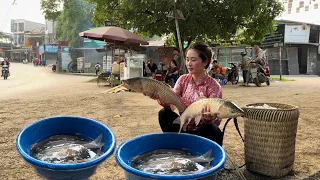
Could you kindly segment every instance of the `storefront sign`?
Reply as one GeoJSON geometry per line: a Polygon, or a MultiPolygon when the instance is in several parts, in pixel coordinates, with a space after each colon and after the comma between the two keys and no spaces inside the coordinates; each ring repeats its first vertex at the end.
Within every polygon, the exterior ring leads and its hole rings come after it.
{"type": "Polygon", "coordinates": [[[66,46],[61,46],[61,53],[62,67],[62,71],[68,71],[66,72],[70,71],[68,69],[68,65],[72,60],[70,54],[70,47],[66,46]]]}
{"type": "Polygon", "coordinates": [[[30,46],[23,46],[20,48],[25,49],[30,49],[32,47],[30,46]]]}
{"type": "Polygon", "coordinates": [[[309,25],[285,25],[285,37],[284,39],[285,43],[309,43],[310,27],[309,25]]]}
{"type": "Polygon", "coordinates": [[[47,53],[57,53],[58,51],[58,46],[57,45],[45,44],[44,47],[44,51],[47,53]]]}

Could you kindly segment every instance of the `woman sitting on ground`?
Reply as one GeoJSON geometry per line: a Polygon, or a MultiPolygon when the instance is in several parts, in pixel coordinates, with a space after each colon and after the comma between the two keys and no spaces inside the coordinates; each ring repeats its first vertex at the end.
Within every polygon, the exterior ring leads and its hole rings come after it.
{"type": "MultiPolygon", "coordinates": [[[[173,89],[173,90],[182,100],[187,106],[198,100],[203,97],[210,98],[222,98],[222,91],[221,87],[217,81],[213,78],[207,75],[206,71],[211,61],[212,53],[210,49],[205,44],[201,43],[195,43],[190,46],[186,52],[186,65],[189,73],[183,75],[179,77],[173,89]]],[[[198,135],[207,138],[216,142],[221,145],[223,140],[223,135],[219,127],[221,120],[217,115],[212,116],[210,115],[205,115],[206,112],[210,112],[210,108],[206,107],[203,110],[203,114],[200,122],[197,127],[193,118],[189,124],[184,124],[182,131],[184,133],[188,133],[198,135]]],[[[170,106],[160,101],[158,96],[151,95],[150,97],[153,99],[157,99],[160,105],[164,107],[163,109],[159,111],[159,123],[161,128],[163,132],[178,132],[180,128],[180,124],[174,124],[173,122],[179,115],[174,112],[170,109],[170,106]]]]}
{"type": "Polygon", "coordinates": [[[175,82],[177,80],[178,76],[179,70],[177,66],[177,64],[175,60],[171,60],[170,63],[170,65],[166,73],[165,78],[165,82],[171,84],[172,80],[175,82]]]}

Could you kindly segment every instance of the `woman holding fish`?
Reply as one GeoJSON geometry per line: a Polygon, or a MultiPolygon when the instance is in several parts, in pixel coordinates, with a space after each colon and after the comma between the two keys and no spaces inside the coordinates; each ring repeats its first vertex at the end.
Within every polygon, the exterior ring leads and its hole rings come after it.
{"type": "MultiPolygon", "coordinates": [[[[212,53],[210,49],[205,44],[199,43],[195,43],[190,46],[186,52],[186,64],[189,74],[181,75],[174,86],[173,91],[179,96],[186,106],[188,106],[199,99],[203,97],[208,98],[222,98],[222,91],[221,87],[217,81],[211,77],[207,75],[205,70],[207,69],[211,62],[212,53]]],[[[202,110],[203,114],[199,124],[197,126],[194,118],[188,123],[184,123],[182,130],[187,133],[194,134],[210,139],[222,145],[223,136],[219,126],[221,119],[216,116],[218,115],[210,115],[210,108],[205,106],[202,110]]],[[[161,128],[163,132],[178,132],[181,125],[173,123],[173,122],[179,115],[172,111],[169,107],[169,105],[165,104],[160,100],[159,101],[160,105],[164,107],[159,113],[159,121],[161,128]]],[[[160,99],[157,97],[150,97],[154,99],[160,99]]]]}
{"type": "Polygon", "coordinates": [[[206,74],[206,70],[210,64],[212,55],[211,50],[204,43],[193,43],[188,49],[186,53],[186,65],[189,73],[179,77],[173,89],[161,82],[153,79],[143,78],[138,77],[125,80],[122,81],[123,85],[128,88],[137,92],[141,92],[145,95],[157,100],[164,108],[159,111],[159,123],[163,132],[182,132],[198,135],[214,141],[221,145],[223,140],[223,135],[219,127],[222,118],[229,118],[241,116],[243,115],[243,111],[236,105],[229,101],[222,99],[222,91],[221,87],[217,81],[206,74]],[[175,108],[177,108],[181,116],[174,112],[175,108]]]}

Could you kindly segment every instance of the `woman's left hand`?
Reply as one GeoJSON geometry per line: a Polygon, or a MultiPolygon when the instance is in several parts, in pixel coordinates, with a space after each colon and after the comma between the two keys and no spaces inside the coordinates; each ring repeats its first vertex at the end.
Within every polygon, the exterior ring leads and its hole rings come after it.
{"type": "Polygon", "coordinates": [[[218,115],[218,113],[210,114],[210,107],[207,106],[203,108],[202,113],[203,114],[202,117],[204,123],[206,124],[210,124],[215,123],[218,127],[220,124],[221,120],[222,119],[217,117],[218,115]]]}

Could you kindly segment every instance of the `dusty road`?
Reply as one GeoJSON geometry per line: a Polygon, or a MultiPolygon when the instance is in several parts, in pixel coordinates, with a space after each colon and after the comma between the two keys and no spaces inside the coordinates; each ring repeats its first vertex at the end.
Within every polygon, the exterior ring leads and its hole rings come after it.
{"type": "Polygon", "coordinates": [[[28,64],[12,63],[10,68],[10,72],[11,76],[6,80],[0,79],[0,89],[1,95],[0,99],[4,99],[13,98],[23,97],[28,98],[28,95],[32,97],[37,94],[40,95],[49,95],[53,93],[56,93],[62,89],[57,89],[61,87],[68,86],[72,83],[72,85],[79,83],[85,82],[93,77],[77,76],[73,76],[53,73],[49,67],[35,67],[30,63],[28,64]]]}
{"type": "MultiPolygon", "coordinates": [[[[113,94],[100,94],[105,88],[98,88],[95,83],[85,82],[92,77],[53,74],[50,68],[34,67],[32,65],[14,64],[11,69],[12,73],[7,82],[0,79],[1,100],[0,113],[0,179],[10,179],[14,180],[21,179],[36,180],[40,179],[29,165],[22,160],[15,148],[15,137],[23,127],[32,122],[47,117],[61,115],[83,116],[102,122],[112,129],[116,137],[117,145],[128,139],[143,134],[161,132],[157,120],[157,113],[161,108],[156,102],[140,94],[128,92],[113,94]],[[116,114],[121,114],[121,118],[114,118],[116,114]]],[[[284,179],[301,179],[314,174],[320,170],[320,115],[319,111],[320,103],[319,95],[320,89],[320,77],[299,78],[295,81],[272,83],[270,87],[255,87],[223,86],[223,96],[242,106],[246,104],[258,102],[274,102],[298,105],[301,113],[299,121],[296,146],[295,171],[294,176],[290,176],[284,179]]],[[[244,146],[234,127],[230,124],[227,129],[224,142],[224,149],[240,164],[244,164],[244,146]]],[[[100,180],[105,179],[124,180],[122,169],[115,162],[114,155],[100,165],[92,180],[100,180]]],[[[245,172],[247,179],[266,179],[245,172]]],[[[243,121],[239,120],[240,128],[243,134],[243,121]]]]}

